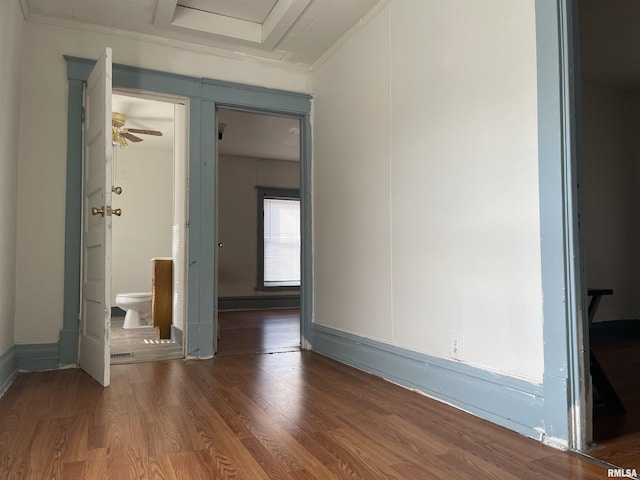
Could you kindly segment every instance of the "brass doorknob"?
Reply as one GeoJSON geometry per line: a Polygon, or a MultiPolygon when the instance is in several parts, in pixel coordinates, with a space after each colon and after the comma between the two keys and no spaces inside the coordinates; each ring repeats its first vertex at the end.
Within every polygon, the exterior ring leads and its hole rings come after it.
{"type": "Polygon", "coordinates": [[[96,215],[100,214],[103,217],[105,212],[104,207],[96,208],[98,207],[92,207],[91,212],[92,215],[96,215]]]}
{"type": "Polygon", "coordinates": [[[122,212],[122,209],[118,208],[114,209],[112,209],[111,213],[116,216],[121,216],[122,212]]]}

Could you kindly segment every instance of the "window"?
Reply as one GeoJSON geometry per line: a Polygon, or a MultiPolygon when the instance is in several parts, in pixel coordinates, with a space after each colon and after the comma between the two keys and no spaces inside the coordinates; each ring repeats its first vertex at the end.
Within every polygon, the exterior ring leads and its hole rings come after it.
{"type": "Polygon", "coordinates": [[[297,289],[300,285],[300,209],[299,190],[287,189],[258,187],[258,290],[265,290],[280,289],[284,290],[297,289]]]}

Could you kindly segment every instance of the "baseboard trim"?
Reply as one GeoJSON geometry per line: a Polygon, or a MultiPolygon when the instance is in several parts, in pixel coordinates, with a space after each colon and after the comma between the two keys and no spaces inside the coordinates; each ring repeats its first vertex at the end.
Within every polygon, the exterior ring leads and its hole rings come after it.
{"type": "Polygon", "coordinates": [[[171,327],[171,339],[175,341],[178,345],[183,345],[183,331],[172,324],[171,327]]]}
{"type": "Polygon", "coordinates": [[[251,296],[221,297],[218,298],[218,311],[243,310],[264,309],[287,308],[300,308],[300,295],[262,295],[260,296],[251,296]]]}
{"type": "Polygon", "coordinates": [[[640,319],[630,319],[628,320],[618,320],[597,322],[592,324],[590,328],[590,340],[599,341],[624,340],[627,339],[636,339],[640,338],[640,319]]]}
{"type": "Polygon", "coordinates": [[[59,343],[51,344],[35,344],[17,345],[15,346],[17,357],[17,366],[20,371],[34,371],[53,370],[59,368],[59,343]]]}
{"type": "Polygon", "coordinates": [[[13,345],[10,349],[0,356],[0,396],[2,396],[7,390],[15,378],[18,372],[16,349],[13,345]]]}
{"type": "Polygon", "coordinates": [[[492,422],[532,438],[540,439],[544,430],[543,391],[542,385],[474,367],[458,362],[422,354],[318,325],[312,325],[312,350],[372,374],[379,375],[387,380],[418,391],[492,422]]]}

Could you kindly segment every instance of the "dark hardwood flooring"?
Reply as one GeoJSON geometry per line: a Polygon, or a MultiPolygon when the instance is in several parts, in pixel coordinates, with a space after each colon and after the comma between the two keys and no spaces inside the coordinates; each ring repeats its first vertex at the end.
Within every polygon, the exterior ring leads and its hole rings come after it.
{"type": "Polygon", "coordinates": [[[593,430],[596,447],[588,453],[594,457],[620,467],[640,469],[640,339],[635,339],[612,341],[593,341],[591,347],[598,360],[618,395],[626,410],[626,414],[616,414],[598,409],[594,415],[593,430]]]}
{"type": "MultiPolygon", "coordinates": [[[[253,339],[245,346],[239,338],[246,335],[237,316],[228,328],[221,321],[221,354],[210,360],[175,360],[112,366],[112,385],[105,390],[79,369],[20,374],[0,401],[0,479],[240,479],[255,480],[410,479],[601,480],[607,477],[607,470],[578,456],[561,452],[428,398],[306,350],[267,354],[244,353],[264,344],[253,339]]],[[[274,351],[273,343],[266,350],[274,351]]]]}
{"type": "Polygon", "coordinates": [[[294,351],[300,350],[300,316],[299,309],[275,309],[271,310],[218,312],[218,319],[220,330],[217,355],[237,355],[294,351]]]}

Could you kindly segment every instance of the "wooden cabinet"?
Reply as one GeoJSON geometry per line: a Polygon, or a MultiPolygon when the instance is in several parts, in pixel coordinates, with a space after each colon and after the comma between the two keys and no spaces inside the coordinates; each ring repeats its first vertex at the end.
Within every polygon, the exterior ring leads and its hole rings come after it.
{"type": "Polygon", "coordinates": [[[152,321],[154,326],[159,328],[160,339],[167,339],[171,338],[172,311],[173,264],[173,260],[169,258],[154,258],[152,261],[153,268],[152,279],[152,321]]]}

